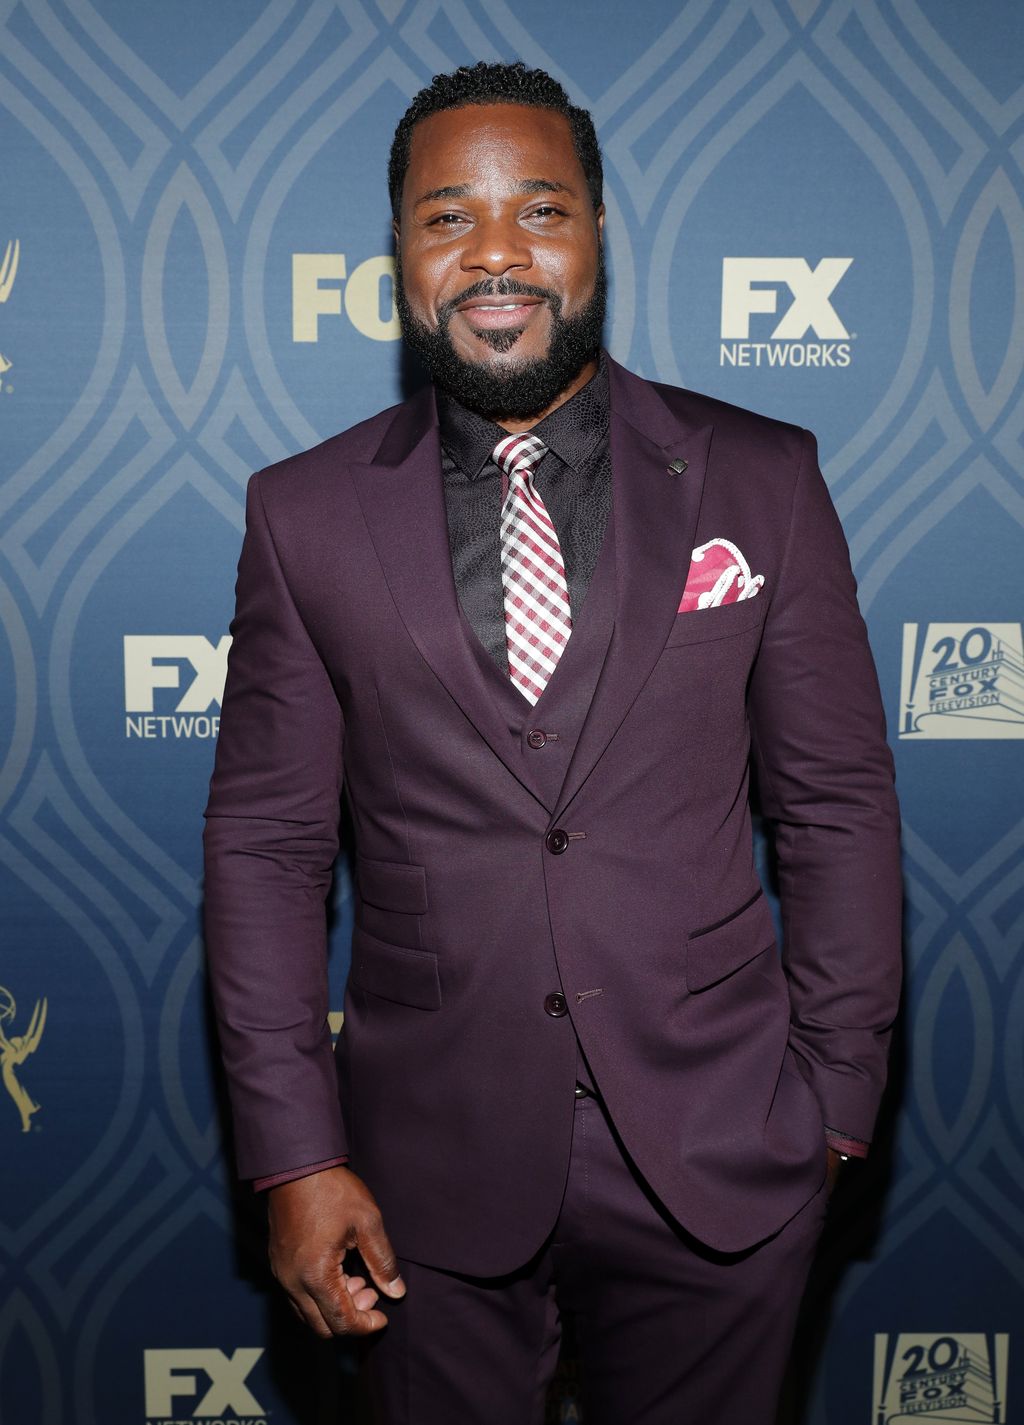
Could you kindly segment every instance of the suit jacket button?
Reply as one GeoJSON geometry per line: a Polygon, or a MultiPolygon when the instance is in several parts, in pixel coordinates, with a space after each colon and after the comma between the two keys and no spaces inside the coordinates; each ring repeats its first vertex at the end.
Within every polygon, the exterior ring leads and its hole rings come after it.
{"type": "Polygon", "coordinates": [[[550,1016],[557,1018],[565,1016],[568,1010],[567,1002],[563,993],[555,992],[545,996],[544,1005],[545,1012],[550,1016]]]}
{"type": "Polygon", "coordinates": [[[532,730],[528,732],[526,740],[529,746],[534,749],[542,748],[546,744],[547,738],[545,733],[540,730],[532,730]]]}
{"type": "Polygon", "coordinates": [[[546,833],[545,843],[548,850],[554,854],[561,854],[566,850],[569,844],[568,834],[562,829],[556,828],[546,833]]]}

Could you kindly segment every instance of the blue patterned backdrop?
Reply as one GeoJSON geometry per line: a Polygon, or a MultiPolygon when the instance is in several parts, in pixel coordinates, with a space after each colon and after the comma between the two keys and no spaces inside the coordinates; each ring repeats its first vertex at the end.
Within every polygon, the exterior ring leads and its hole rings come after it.
{"type": "MultiPolygon", "coordinates": [[[[349,1355],[304,1337],[268,1281],[260,1206],[233,1180],[204,992],[198,926],[201,815],[212,758],[248,473],[390,404],[403,392],[392,300],[384,161],[391,132],[409,97],[437,71],[479,58],[521,58],[552,71],[596,117],[606,159],[613,354],[645,376],[678,383],[814,428],[852,551],[884,691],[905,819],[908,993],[884,1123],[870,1160],[840,1187],[816,1272],[786,1412],[807,1425],[883,1425],[924,1412],[941,1421],[1024,1421],[1024,886],[1022,574],[1024,570],[1024,6],[1010,0],[358,0],[0,0],[0,880],[4,907],[0,976],[0,1418],[12,1425],[145,1425],[146,1420],[356,1421],[349,1355]]],[[[332,979],[340,1008],[350,924],[346,868],[337,877],[332,979]]],[[[570,1357],[550,1417],[579,1419],[570,1357]]]]}

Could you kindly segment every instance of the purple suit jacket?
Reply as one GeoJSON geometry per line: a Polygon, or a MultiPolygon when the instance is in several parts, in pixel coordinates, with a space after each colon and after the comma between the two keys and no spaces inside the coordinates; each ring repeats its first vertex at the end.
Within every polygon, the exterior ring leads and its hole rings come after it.
{"type": "Polygon", "coordinates": [[[777,1230],[820,1186],[825,1166],[823,1124],[869,1140],[879,1102],[900,981],[901,894],[898,813],[879,691],[842,532],[807,432],[698,395],[645,381],[611,361],[612,514],[597,571],[563,658],[520,736],[511,735],[504,682],[478,647],[458,604],[449,549],[435,404],[431,389],[250,480],[221,727],[205,822],[208,961],[233,1104],[240,1174],[255,1178],[345,1153],[375,1194],[398,1254],[452,1270],[495,1275],[522,1264],[554,1224],[567,1167],[576,1061],[574,1026],[624,1144],[664,1206],[689,1232],[718,1250],[741,1250],[777,1230]],[[357,851],[353,957],[337,1054],[327,1026],[324,901],[336,855],[342,790],[350,801],[357,851]],[[766,580],[755,598],[678,613],[694,546],[725,536],[766,580]],[[777,824],[784,932],[781,960],[753,859],[747,791],[752,752],[765,811],[777,824]],[[552,992],[564,992],[569,1015],[550,1013],[552,992]],[[525,732],[560,730],[543,748],[525,732]]]}

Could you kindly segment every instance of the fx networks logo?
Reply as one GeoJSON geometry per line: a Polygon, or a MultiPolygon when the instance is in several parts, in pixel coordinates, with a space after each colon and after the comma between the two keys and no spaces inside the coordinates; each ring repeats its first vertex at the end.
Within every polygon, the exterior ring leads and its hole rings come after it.
{"type": "Polygon", "coordinates": [[[293,343],[316,343],[319,339],[319,317],[346,317],[361,335],[376,341],[396,341],[401,334],[394,298],[394,261],[388,256],[371,257],[359,263],[349,274],[346,255],[341,253],[294,253],[292,259],[292,311],[293,343]]]}
{"type": "MultiPolygon", "coordinates": [[[[0,262],[0,304],[6,303],[11,293],[17,273],[20,255],[20,240],[7,241],[2,262],[0,262]]],[[[0,351],[0,378],[11,369],[13,363],[0,351]]]]}
{"type": "Polygon", "coordinates": [[[833,293],[854,259],[847,257],[823,257],[812,270],[805,258],[753,257],[728,257],[723,259],[722,282],[720,366],[741,367],[848,367],[851,362],[850,335],[833,306],[833,293]],[[757,318],[753,340],[751,333],[752,318],[757,318]],[[818,340],[805,340],[811,332],[818,340]]]}
{"type": "Polygon", "coordinates": [[[899,735],[902,739],[989,739],[1024,738],[1024,646],[1021,623],[933,623],[925,625],[906,623],[903,630],[899,735]]]}
{"type": "Polygon", "coordinates": [[[938,1422],[973,1422],[977,1425],[1002,1425],[1007,1420],[1006,1407],[1008,1336],[1004,1334],[929,1334],[901,1333],[893,1337],[881,1334],[875,1336],[873,1414],[872,1425],[888,1425],[917,1417],[938,1422]]]}
{"type": "Polygon", "coordinates": [[[248,1376],[263,1353],[263,1348],[237,1348],[230,1356],[216,1347],[191,1349],[154,1349],[143,1352],[146,1420],[159,1425],[181,1425],[196,1419],[206,1421],[208,1425],[266,1425],[264,1409],[247,1384],[248,1376]]]}
{"type": "Polygon", "coordinates": [[[9,1032],[17,1014],[16,1002],[10,991],[0,986],[0,1071],[4,1083],[20,1115],[22,1132],[29,1133],[31,1116],[40,1108],[18,1080],[17,1072],[39,1045],[45,1025],[47,1012],[47,999],[37,1000],[25,1033],[19,1035],[9,1032]]]}
{"type": "Polygon", "coordinates": [[[211,707],[222,703],[231,637],[224,634],[216,645],[201,635],[125,635],[124,640],[125,736],[147,740],[170,740],[215,738],[219,730],[219,714],[210,714],[211,707]]]}

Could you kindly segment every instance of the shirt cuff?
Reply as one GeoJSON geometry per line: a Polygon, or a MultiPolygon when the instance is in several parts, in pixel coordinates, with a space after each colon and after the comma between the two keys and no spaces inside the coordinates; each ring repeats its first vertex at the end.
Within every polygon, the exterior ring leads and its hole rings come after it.
{"type": "Polygon", "coordinates": [[[869,1147],[868,1142],[847,1136],[831,1128],[825,1127],[825,1135],[827,1146],[841,1154],[853,1157],[863,1158],[867,1156],[869,1147]]]}
{"type": "Polygon", "coordinates": [[[332,1167],[346,1164],[348,1160],[347,1156],[340,1156],[294,1169],[283,1171],[273,1175],[254,1179],[253,1184],[254,1191],[261,1192],[289,1181],[295,1180],[332,1167]]]}

